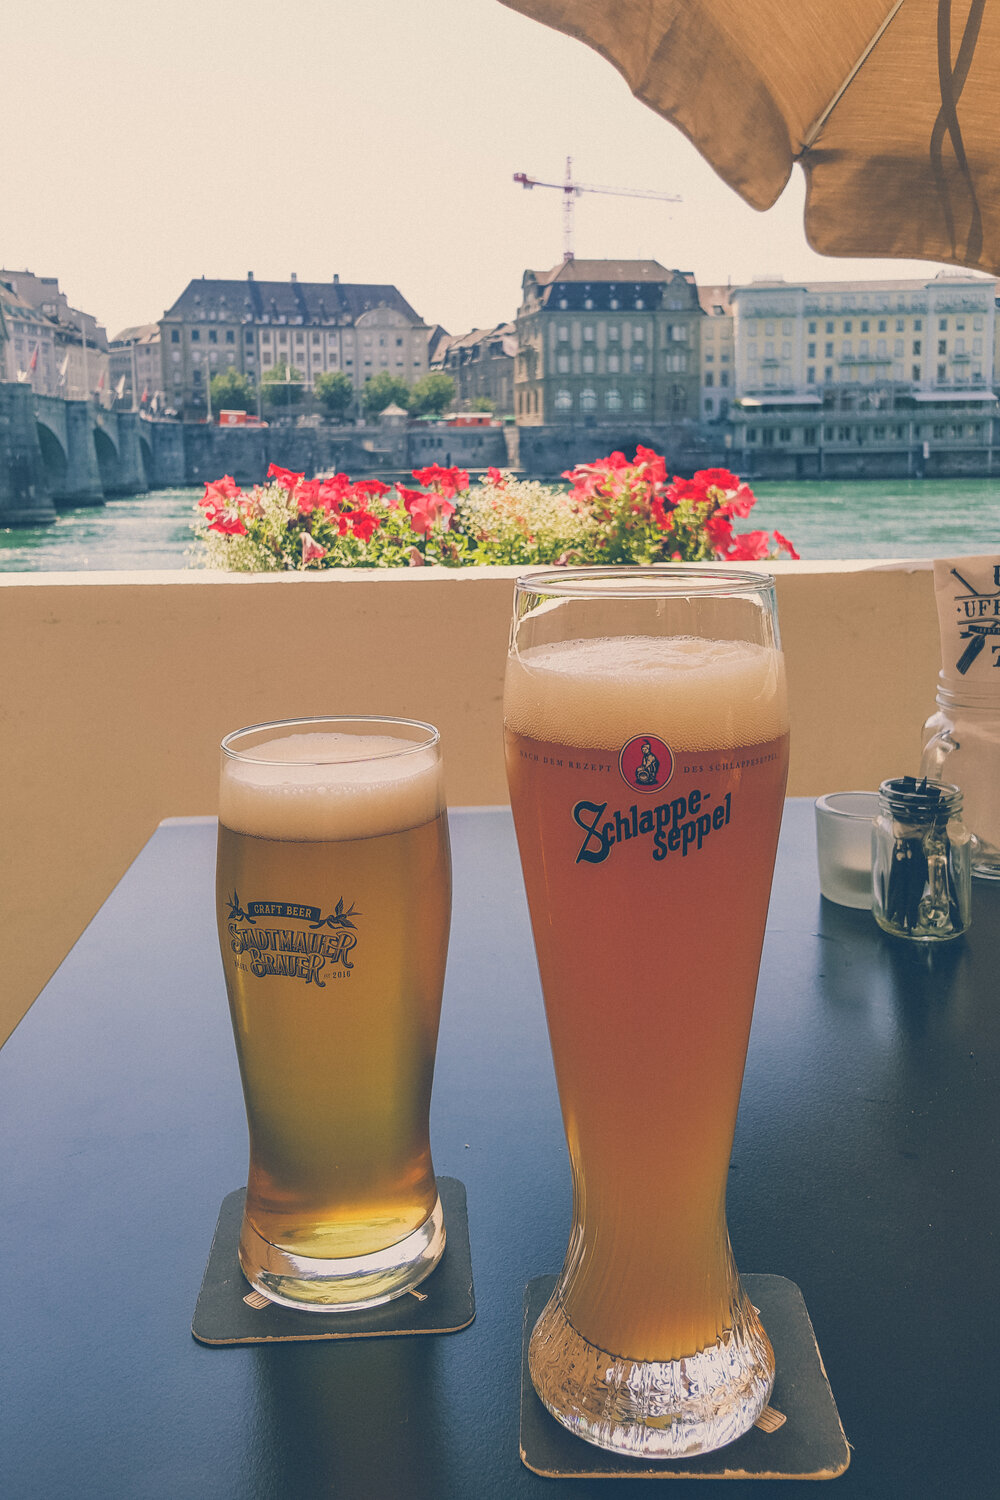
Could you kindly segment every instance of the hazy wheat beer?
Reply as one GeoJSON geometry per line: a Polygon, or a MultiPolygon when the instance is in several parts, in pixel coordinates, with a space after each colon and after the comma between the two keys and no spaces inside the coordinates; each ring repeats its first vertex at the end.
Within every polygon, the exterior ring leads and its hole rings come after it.
{"type": "Polygon", "coordinates": [[[436,730],[406,722],[329,720],[263,726],[228,737],[223,746],[217,884],[219,931],[250,1133],[250,1167],[239,1259],[250,1281],[273,1300],[324,1309],[370,1305],[407,1292],[432,1270],[444,1248],[444,1230],[429,1146],[428,1119],[450,914],[450,862],[436,730]]]}
{"type": "Polygon", "coordinates": [[[573,1175],[574,1215],[567,1258],[554,1296],[531,1341],[531,1371],[540,1396],[564,1423],[599,1445],[655,1456],[706,1449],[737,1436],[724,1415],[699,1436],[697,1419],[685,1438],[684,1381],[700,1352],[745,1341],[750,1424],[766,1400],[771,1353],[736,1278],[724,1216],[727,1175],[748,1038],[786,775],[787,719],[783,661],[776,645],[757,641],[638,634],[560,639],[557,615],[540,611],[540,642],[511,649],[505,691],[506,751],[509,783],[573,1175]],[[628,1415],[628,1402],[606,1389],[605,1372],[621,1359],[626,1389],[644,1387],[635,1371],[649,1366],[654,1410],[628,1415]]]}

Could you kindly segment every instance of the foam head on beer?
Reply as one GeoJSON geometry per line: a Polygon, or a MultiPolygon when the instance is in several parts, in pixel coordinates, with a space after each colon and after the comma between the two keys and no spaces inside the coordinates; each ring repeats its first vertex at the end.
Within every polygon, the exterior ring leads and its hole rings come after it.
{"type": "Polygon", "coordinates": [[[374,837],[428,823],[442,811],[444,803],[440,757],[436,748],[396,736],[321,732],[304,732],[264,741],[241,751],[238,759],[224,754],[220,787],[220,821],[234,831],[262,838],[289,840],[342,840],[374,837]]]}
{"type": "Polygon", "coordinates": [[[678,637],[627,636],[569,640],[535,646],[509,658],[505,691],[505,716],[509,728],[530,739],[615,750],[640,730],[661,733],[675,751],[766,743],[787,730],[787,711],[783,657],[777,649],[742,641],[678,637]]]}

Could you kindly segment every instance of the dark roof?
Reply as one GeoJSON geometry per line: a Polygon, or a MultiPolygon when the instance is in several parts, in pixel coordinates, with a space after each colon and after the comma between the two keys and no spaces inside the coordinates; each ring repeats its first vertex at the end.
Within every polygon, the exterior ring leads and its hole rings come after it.
{"type": "Polygon", "coordinates": [[[394,286],[381,284],[348,284],[337,281],[310,283],[297,281],[215,280],[200,278],[191,281],[178,299],[165,313],[165,317],[189,317],[215,311],[216,317],[275,321],[283,318],[286,323],[354,323],[366,312],[384,306],[399,312],[411,323],[419,324],[423,321],[394,286]]]}
{"type": "Polygon", "coordinates": [[[546,285],[558,282],[612,283],[669,282],[675,274],[654,260],[580,260],[572,258],[565,260],[549,271],[533,273],[539,285],[546,285]]]}
{"type": "Polygon", "coordinates": [[[150,343],[157,342],[160,336],[159,325],[155,323],[151,324],[131,326],[120,331],[111,341],[112,345],[139,343],[150,343]]]}

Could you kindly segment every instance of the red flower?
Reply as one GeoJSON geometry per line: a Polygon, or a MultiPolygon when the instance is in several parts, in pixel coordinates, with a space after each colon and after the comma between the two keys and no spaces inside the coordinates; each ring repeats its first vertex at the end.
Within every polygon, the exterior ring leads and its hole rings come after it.
{"type": "Polygon", "coordinates": [[[733,538],[733,530],[731,522],[727,516],[721,513],[716,513],[705,520],[705,530],[711,544],[717,556],[725,558],[730,555],[730,548],[733,538]]]}
{"type": "Polygon", "coordinates": [[[764,530],[738,534],[733,540],[733,544],[727,554],[728,560],[757,560],[766,559],[769,555],[769,536],[764,530]]]}
{"type": "Polygon", "coordinates": [[[727,503],[727,509],[731,515],[741,518],[746,518],[755,503],[755,497],[749,486],[745,483],[740,483],[735,494],[727,503]]]}
{"type": "Polygon", "coordinates": [[[325,510],[329,511],[336,507],[351,488],[351,482],[348,475],[342,473],[338,473],[333,476],[329,476],[319,482],[318,497],[318,505],[325,510]]]}
{"type": "Polygon", "coordinates": [[[374,479],[355,483],[353,489],[355,496],[366,497],[379,497],[388,493],[390,486],[380,481],[374,479]]]}
{"type": "Polygon", "coordinates": [[[295,492],[299,516],[306,515],[320,504],[321,482],[317,479],[307,481],[302,478],[295,492]]]}
{"type": "Polygon", "coordinates": [[[801,560],[798,553],[791,542],[778,531],[774,530],[774,538],[780,550],[787,551],[791,559],[796,560],[801,560]]]}
{"type": "Polygon", "coordinates": [[[685,500],[700,504],[707,499],[706,486],[701,482],[699,474],[690,479],[675,475],[672,484],[666,486],[665,493],[666,498],[675,506],[685,500]]]}
{"type": "Polygon", "coordinates": [[[299,536],[302,547],[302,560],[303,566],[307,566],[312,561],[320,559],[326,555],[328,549],[316,542],[309,532],[304,532],[299,536]]]}
{"type": "Polygon", "coordinates": [[[487,478],[488,482],[497,487],[504,487],[506,482],[504,475],[498,468],[490,466],[487,470],[487,478]]]}
{"type": "Polygon", "coordinates": [[[267,472],[267,478],[274,481],[288,490],[292,492],[304,477],[302,473],[295,473],[271,463],[267,472]]]}
{"type": "Polygon", "coordinates": [[[407,506],[412,528],[417,534],[429,535],[437,519],[442,521],[442,531],[448,531],[451,517],[457,508],[441,495],[429,494],[420,496],[407,506]]]}
{"type": "Polygon", "coordinates": [[[716,487],[726,491],[735,491],[739,489],[741,483],[739,476],[726,469],[717,468],[698,471],[693,475],[693,483],[700,484],[703,488],[716,487]]]}
{"type": "Polygon", "coordinates": [[[397,484],[396,491],[402,502],[408,514],[411,511],[413,504],[425,498],[423,491],[407,489],[397,484]]]}
{"type": "Polygon", "coordinates": [[[212,512],[206,512],[210,524],[208,529],[224,535],[247,535],[247,529],[239,512],[234,510],[219,510],[212,512]]]}
{"type": "Polygon", "coordinates": [[[374,515],[363,509],[345,513],[354,534],[360,541],[366,544],[370,541],[374,533],[381,524],[381,518],[374,515]]]}
{"type": "Polygon", "coordinates": [[[441,494],[448,498],[461,491],[467,490],[469,485],[468,472],[456,467],[444,468],[435,463],[420,470],[410,471],[420,484],[433,487],[441,494]]]}
{"type": "Polygon", "coordinates": [[[654,450],[638,445],[636,449],[635,464],[644,468],[644,478],[655,484],[666,484],[666,466],[664,457],[657,454],[654,450]]]}
{"type": "Polygon", "coordinates": [[[231,475],[226,475],[211,483],[206,482],[204,494],[199,504],[206,508],[211,503],[239,499],[242,492],[231,475]]]}

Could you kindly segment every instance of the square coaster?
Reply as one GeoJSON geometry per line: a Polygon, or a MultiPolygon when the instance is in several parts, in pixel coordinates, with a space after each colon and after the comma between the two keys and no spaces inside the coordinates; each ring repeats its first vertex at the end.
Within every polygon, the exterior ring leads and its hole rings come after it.
{"type": "Polygon", "coordinates": [[[214,1346],[292,1341],[337,1340],[456,1332],[468,1326],[476,1317],[465,1185],[460,1180],[439,1176],[437,1184],[443,1208],[447,1239],[445,1251],[437,1267],[414,1291],[364,1311],[303,1312],[266,1301],[248,1284],[239,1265],[237,1251],[246,1189],[231,1192],[223,1201],[194,1316],[191,1332],[198,1341],[214,1346]]]}
{"type": "Polygon", "coordinates": [[[845,1472],[850,1459],[850,1452],[800,1289],[791,1280],[775,1275],[747,1275],[741,1278],[771,1340],[776,1360],[776,1379],[771,1401],[755,1427],[732,1444],[706,1455],[655,1461],[609,1453],[570,1433],[549,1414],[534,1391],[528,1369],[529,1336],[557,1280],[551,1275],[531,1280],[525,1291],[522,1354],[520,1447],[522,1461],[530,1470],[545,1477],[578,1479],[610,1477],[664,1479],[718,1478],[737,1479],[829,1479],[845,1472]]]}

